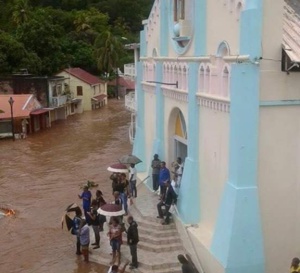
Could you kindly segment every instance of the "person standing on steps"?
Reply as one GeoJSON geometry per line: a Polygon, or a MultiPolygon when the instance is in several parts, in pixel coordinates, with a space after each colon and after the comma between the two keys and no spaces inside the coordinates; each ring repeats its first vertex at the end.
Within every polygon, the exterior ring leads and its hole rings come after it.
{"type": "Polygon", "coordinates": [[[137,190],[136,186],[137,178],[137,171],[135,167],[135,164],[131,164],[130,167],[129,172],[130,170],[129,176],[129,180],[130,186],[131,196],[136,198],[137,196],[137,190]]]}
{"type": "Polygon", "coordinates": [[[180,262],[182,270],[182,273],[196,273],[196,271],[195,271],[193,266],[192,265],[184,255],[181,254],[177,256],[179,262],[180,262]]]}
{"type": "Polygon", "coordinates": [[[159,156],[156,154],[155,154],[151,164],[152,170],[152,175],[153,187],[153,191],[157,191],[159,187],[159,179],[160,167],[161,161],[159,160],[159,156]]]}
{"type": "Polygon", "coordinates": [[[161,198],[165,195],[166,189],[166,182],[169,181],[170,181],[170,172],[168,168],[166,168],[166,164],[163,160],[161,163],[161,166],[159,174],[159,180],[160,192],[161,198]]]}
{"type": "Polygon", "coordinates": [[[84,218],[81,222],[81,226],[79,231],[80,241],[82,251],[83,257],[84,255],[84,260],[85,262],[89,262],[89,253],[90,235],[90,230],[85,219],[84,218]]]}
{"type": "Polygon", "coordinates": [[[72,234],[75,235],[76,235],[76,253],[77,255],[81,255],[82,254],[81,251],[80,236],[79,231],[82,219],[82,213],[80,208],[77,208],[75,212],[76,214],[73,220],[72,234]]]}
{"type": "Polygon", "coordinates": [[[79,198],[82,199],[82,204],[86,221],[89,221],[89,218],[87,212],[91,211],[90,210],[91,204],[91,199],[92,195],[87,185],[86,184],[83,188],[83,191],[81,195],[78,195],[79,198]]]}
{"type": "Polygon", "coordinates": [[[129,183],[127,179],[126,178],[126,174],[124,173],[121,174],[120,189],[120,197],[121,197],[124,208],[125,214],[126,216],[128,213],[128,203],[127,205],[129,194],[129,183]]]}
{"type": "Polygon", "coordinates": [[[129,245],[130,251],[132,258],[132,262],[130,265],[130,269],[133,269],[138,268],[137,248],[137,245],[139,241],[138,229],[138,225],[134,220],[132,216],[129,216],[127,220],[129,224],[129,227],[127,231],[127,244],[129,245]]]}
{"type": "Polygon", "coordinates": [[[162,224],[164,225],[168,225],[170,222],[170,212],[169,212],[171,205],[176,204],[177,200],[177,195],[174,190],[172,186],[170,181],[167,181],[166,184],[166,191],[160,202],[157,205],[158,214],[157,218],[159,218],[164,219],[164,214],[166,217],[164,221],[162,224]],[[162,208],[164,205],[165,207],[165,213],[163,213],[162,208]]]}
{"type": "Polygon", "coordinates": [[[118,218],[116,217],[111,217],[111,223],[109,231],[107,235],[108,235],[110,240],[110,244],[112,248],[113,253],[112,257],[111,266],[112,264],[113,266],[117,259],[117,262],[118,266],[120,265],[121,261],[121,252],[122,236],[122,232],[120,223],[118,218]]]}
{"type": "Polygon", "coordinates": [[[91,209],[91,211],[86,213],[88,214],[90,219],[90,223],[92,226],[94,232],[95,238],[95,242],[91,245],[94,245],[93,249],[97,249],[100,248],[100,230],[99,225],[100,227],[98,212],[97,213],[98,207],[97,200],[93,199],[95,200],[92,200],[91,209]]]}

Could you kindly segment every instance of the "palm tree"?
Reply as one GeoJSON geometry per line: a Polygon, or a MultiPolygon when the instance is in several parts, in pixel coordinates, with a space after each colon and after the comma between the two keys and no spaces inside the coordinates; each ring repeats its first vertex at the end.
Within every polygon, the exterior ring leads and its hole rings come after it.
{"type": "Polygon", "coordinates": [[[119,64],[120,57],[124,50],[124,49],[119,37],[112,34],[110,30],[107,30],[99,35],[96,40],[95,43],[95,53],[97,61],[97,64],[98,68],[101,72],[110,73],[116,70],[119,64]]]}
{"type": "Polygon", "coordinates": [[[89,17],[87,13],[83,12],[82,12],[78,14],[76,19],[74,20],[74,24],[77,32],[85,32],[90,29],[91,29],[89,17]]]}
{"type": "Polygon", "coordinates": [[[27,21],[28,19],[29,9],[28,0],[15,0],[14,3],[14,10],[12,16],[13,21],[18,25],[20,25],[27,21]]]}

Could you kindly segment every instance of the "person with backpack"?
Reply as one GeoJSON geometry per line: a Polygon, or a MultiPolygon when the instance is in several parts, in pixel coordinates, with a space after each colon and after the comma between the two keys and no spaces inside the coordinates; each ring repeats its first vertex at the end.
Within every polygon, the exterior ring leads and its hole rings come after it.
{"type": "Polygon", "coordinates": [[[89,223],[91,224],[95,235],[95,242],[91,245],[94,245],[93,249],[97,249],[100,248],[100,230],[99,215],[97,211],[98,209],[98,205],[97,200],[93,199],[91,205],[91,211],[87,213],[90,219],[89,223]]]}
{"type": "Polygon", "coordinates": [[[165,184],[166,185],[166,189],[165,193],[162,197],[160,202],[157,205],[158,214],[157,218],[159,218],[164,219],[163,223],[161,224],[165,225],[168,225],[170,222],[170,218],[171,214],[169,211],[172,205],[176,204],[177,200],[177,195],[171,185],[171,183],[169,179],[165,184]],[[165,213],[163,213],[162,208],[164,205],[165,207],[165,213]],[[165,215],[165,219],[164,218],[165,215]]]}
{"type": "Polygon", "coordinates": [[[74,235],[76,235],[76,253],[77,255],[81,255],[81,246],[80,242],[79,231],[82,219],[82,213],[80,208],[77,208],[75,212],[76,214],[74,218],[73,219],[73,225],[71,233],[74,235]]]}

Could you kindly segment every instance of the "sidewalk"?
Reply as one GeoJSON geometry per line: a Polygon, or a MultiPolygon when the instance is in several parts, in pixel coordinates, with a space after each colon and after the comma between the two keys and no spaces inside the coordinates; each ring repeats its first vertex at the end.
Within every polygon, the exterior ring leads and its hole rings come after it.
{"type": "MultiPolygon", "coordinates": [[[[138,251],[139,269],[130,271],[129,267],[126,272],[149,273],[181,273],[181,268],[176,256],[185,252],[183,248],[182,244],[174,223],[166,226],[161,225],[160,220],[156,218],[157,214],[156,205],[158,202],[158,195],[153,193],[142,183],[138,187],[138,197],[134,201],[134,205],[129,208],[129,212],[134,218],[138,224],[140,241],[138,245],[138,251]]],[[[101,234],[100,249],[93,250],[91,251],[90,260],[108,266],[111,259],[111,249],[107,235],[108,227],[106,223],[104,230],[101,234]]],[[[126,244],[126,233],[123,233],[123,244],[121,248],[122,257],[121,260],[123,265],[126,261],[131,259],[129,248],[126,244]]],[[[94,235],[91,228],[91,243],[94,239],[94,235]]],[[[124,217],[124,222],[126,222],[126,217],[124,217]]]]}

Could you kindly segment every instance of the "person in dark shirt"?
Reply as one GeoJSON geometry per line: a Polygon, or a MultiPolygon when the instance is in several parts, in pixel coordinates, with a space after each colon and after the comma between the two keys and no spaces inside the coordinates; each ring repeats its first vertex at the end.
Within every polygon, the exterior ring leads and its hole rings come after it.
{"type": "Polygon", "coordinates": [[[77,255],[81,255],[81,248],[79,235],[79,231],[82,219],[82,214],[81,209],[77,208],[75,212],[76,214],[73,220],[73,224],[72,233],[74,235],[76,235],[76,253],[77,255]]]}
{"type": "Polygon", "coordinates": [[[186,258],[186,257],[180,254],[177,258],[178,258],[179,262],[181,263],[182,273],[196,273],[196,271],[195,271],[193,266],[191,264],[186,258]]]}
{"type": "Polygon", "coordinates": [[[157,191],[159,186],[159,178],[160,168],[161,162],[158,155],[156,154],[155,154],[151,164],[152,170],[153,189],[155,191],[157,191]]]}
{"type": "Polygon", "coordinates": [[[99,208],[105,204],[106,204],[106,202],[103,197],[103,194],[101,190],[97,190],[96,193],[96,198],[97,204],[99,208]]]}
{"type": "Polygon", "coordinates": [[[97,249],[100,248],[100,233],[99,224],[100,226],[98,214],[97,209],[98,211],[98,205],[96,199],[92,200],[92,204],[91,211],[87,213],[90,219],[90,223],[92,226],[95,236],[95,243],[91,244],[94,245],[93,249],[97,249]]]}
{"type": "Polygon", "coordinates": [[[127,220],[129,224],[129,227],[127,231],[127,242],[129,246],[131,255],[132,257],[132,262],[130,265],[130,269],[133,269],[138,267],[137,249],[137,245],[139,241],[138,226],[136,222],[134,220],[132,216],[129,216],[127,220]]]}
{"type": "Polygon", "coordinates": [[[167,181],[166,184],[166,191],[160,202],[157,205],[158,214],[157,218],[159,218],[163,219],[165,214],[166,217],[165,220],[162,224],[164,225],[168,225],[170,221],[170,214],[169,212],[171,205],[176,204],[177,198],[177,194],[175,193],[170,181],[167,181]],[[163,213],[162,208],[164,205],[165,207],[165,213],[163,213]]]}

